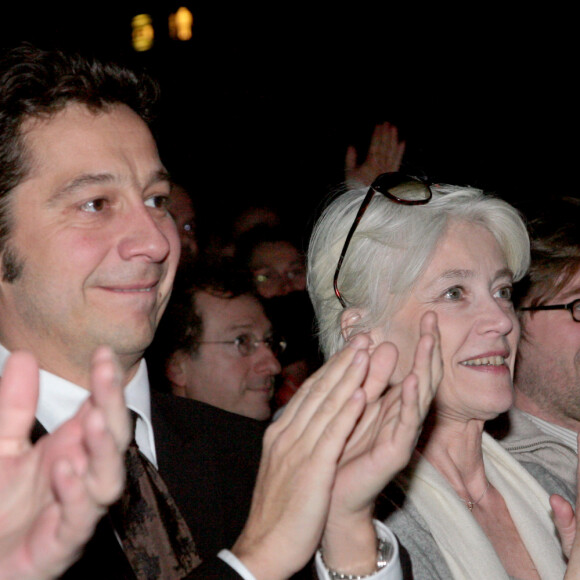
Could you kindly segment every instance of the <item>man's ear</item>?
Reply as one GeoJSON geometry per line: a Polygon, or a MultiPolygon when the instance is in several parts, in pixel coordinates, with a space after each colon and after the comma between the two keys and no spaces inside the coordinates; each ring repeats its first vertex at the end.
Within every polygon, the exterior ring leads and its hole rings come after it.
{"type": "Polygon", "coordinates": [[[171,383],[173,394],[184,397],[187,396],[186,390],[187,380],[186,366],[189,355],[180,350],[174,353],[166,364],[166,373],[168,378],[171,383]]]}

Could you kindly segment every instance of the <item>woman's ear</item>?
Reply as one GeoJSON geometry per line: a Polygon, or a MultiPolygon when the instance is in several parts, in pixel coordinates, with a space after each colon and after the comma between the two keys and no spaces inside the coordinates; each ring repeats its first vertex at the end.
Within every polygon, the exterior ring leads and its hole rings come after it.
{"type": "Polygon", "coordinates": [[[182,351],[176,351],[169,360],[166,365],[166,371],[167,377],[171,383],[172,391],[175,395],[184,397],[187,396],[186,390],[187,382],[187,377],[186,366],[189,355],[188,355],[182,351]]]}
{"type": "Polygon", "coordinates": [[[356,335],[360,334],[364,334],[370,338],[369,353],[372,353],[376,347],[382,341],[377,341],[375,335],[376,328],[369,331],[361,331],[357,326],[363,317],[364,313],[361,309],[352,308],[344,310],[341,316],[341,334],[346,343],[356,335]]]}
{"type": "Polygon", "coordinates": [[[362,313],[359,309],[351,308],[347,308],[342,312],[341,317],[341,331],[342,337],[345,342],[348,342],[356,332],[355,325],[360,321],[362,317],[362,313]]]}

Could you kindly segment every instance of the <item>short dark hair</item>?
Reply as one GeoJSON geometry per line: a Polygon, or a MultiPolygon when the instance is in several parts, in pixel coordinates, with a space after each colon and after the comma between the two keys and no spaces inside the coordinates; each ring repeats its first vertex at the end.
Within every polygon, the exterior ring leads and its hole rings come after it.
{"type": "Polygon", "coordinates": [[[289,229],[284,226],[272,226],[265,224],[260,224],[249,230],[240,236],[236,243],[235,253],[236,263],[238,268],[248,268],[253,255],[257,248],[263,244],[281,242],[286,242],[294,246],[299,253],[301,252],[301,244],[299,239],[289,229]]]}
{"type": "Polygon", "coordinates": [[[515,286],[514,301],[516,306],[535,306],[544,304],[556,296],[580,270],[580,198],[576,197],[548,197],[533,201],[521,207],[528,221],[531,241],[531,265],[527,275],[515,286]]]}
{"type": "Polygon", "coordinates": [[[192,354],[198,352],[203,332],[203,321],[196,307],[196,297],[199,292],[205,292],[220,298],[231,299],[247,295],[252,296],[261,301],[254,291],[251,279],[246,273],[237,269],[231,259],[207,259],[201,258],[190,269],[187,276],[179,286],[175,287],[169,303],[157,329],[154,339],[146,354],[151,384],[157,388],[162,384],[162,390],[166,390],[165,368],[172,355],[179,351],[183,351],[192,354]]]}
{"type": "Polygon", "coordinates": [[[30,118],[49,118],[61,111],[72,102],[85,105],[93,112],[103,111],[114,104],[124,104],[130,107],[149,125],[153,118],[152,112],[158,99],[158,84],[146,74],[140,74],[116,63],[104,63],[93,57],[86,57],[76,53],[68,54],[58,50],[45,50],[26,43],[5,51],[0,59],[0,252],[4,247],[11,230],[9,206],[9,192],[24,179],[29,169],[22,131],[23,124],[30,118]]]}

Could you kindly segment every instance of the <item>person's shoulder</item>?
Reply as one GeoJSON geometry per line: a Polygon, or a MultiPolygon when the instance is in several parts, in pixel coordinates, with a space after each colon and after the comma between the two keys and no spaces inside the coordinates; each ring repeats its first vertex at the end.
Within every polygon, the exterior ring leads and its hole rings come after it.
{"type": "Polygon", "coordinates": [[[576,499],[576,492],[565,480],[561,478],[541,463],[521,460],[520,463],[540,484],[546,491],[549,495],[557,494],[563,497],[573,505],[575,505],[576,499]]]}
{"type": "Polygon", "coordinates": [[[502,414],[495,419],[486,423],[485,429],[493,438],[499,442],[507,449],[519,445],[523,441],[530,443],[534,442],[537,437],[541,439],[546,437],[542,433],[526,415],[524,412],[513,406],[508,412],[502,414]]]}
{"type": "Polygon", "coordinates": [[[229,442],[242,441],[244,437],[261,440],[269,423],[265,421],[260,421],[237,414],[229,412],[214,406],[199,401],[170,394],[151,391],[151,404],[154,426],[161,419],[175,430],[182,432],[190,432],[193,426],[198,434],[209,433],[213,437],[226,436],[229,442]]]}

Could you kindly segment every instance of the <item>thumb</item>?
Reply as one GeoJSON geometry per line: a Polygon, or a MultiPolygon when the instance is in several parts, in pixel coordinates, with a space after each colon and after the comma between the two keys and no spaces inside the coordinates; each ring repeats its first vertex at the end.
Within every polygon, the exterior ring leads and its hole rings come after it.
{"type": "Polygon", "coordinates": [[[350,144],[347,148],[345,160],[345,168],[347,171],[352,170],[356,167],[357,153],[355,147],[350,144]]]}
{"type": "Polygon", "coordinates": [[[573,509],[569,502],[557,494],[553,494],[550,498],[550,504],[554,513],[554,520],[560,539],[562,546],[562,552],[569,558],[576,533],[576,520],[573,509]]]}

